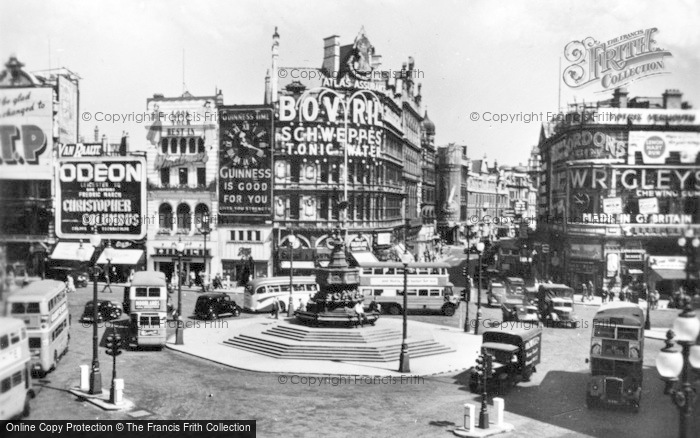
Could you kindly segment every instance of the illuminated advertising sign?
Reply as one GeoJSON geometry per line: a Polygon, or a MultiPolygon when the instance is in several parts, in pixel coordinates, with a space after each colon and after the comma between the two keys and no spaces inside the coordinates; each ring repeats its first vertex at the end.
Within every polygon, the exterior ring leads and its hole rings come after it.
{"type": "Polygon", "coordinates": [[[291,156],[303,156],[324,157],[343,156],[346,147],[348,157],[380,157],[383,140],[382,106],[378,96],[370,90],[358,90],[351,94],[326,88],[319,88],[304,94],[297,99],[291,96],[279,96],[279,111],[276,116],[278,123],[276,143],[281,153],[291,156]]]}
{"type": "Polygon", "coordinates": [[[640,152],[644,164],[664,164],[671,153],[677,153],[680,158],[680,162],[684,164],[694,164],[700,151],[700,133],[692,132],[631,131],[629,134],[629,145],[628,164],[635,164],[635,153],[640,152]]]}
{"type": "MultiPolygon", "coordinates": [[[[627,153],[627,142],[623,139],[618,139],[616,133],[596,131],[581,130],[567,135],[567,136],[553,145],[551,149],[552,162],[556,163],[560,161],[569,160],[610,159],[623,159],[627,153]]],[[[626,136],[626,132],[621,134],[626,136]]]]}
{"type": "Polygon", "coordinates": [[[273,111],[271,107],[263,106],[231,106],[219,108],[220,136],[219,159],[219,212],[220,216],[257,221],[263,221],[272,219],[272,149],[271,144],[273,128],[273,111]]]}
{"type": "Polygon", "coordinates": [[[596,168],[578,168],[569,170],[569,179],[572,189],[585,189],[596,190],[615,189],[631,191],[637,197],[700,197],[700,168],[663,168],[615,167],[610,169],[596,168]]]}
{"type": "Polygon", "coordinates": [[[53,178],[53,90],[49,88],[9,88],[0,90],[0,173],[3,179],[36,180],[49,180],[53,178]]]}
{"type": "Polygon", "coordinates": [[[57,186],[56,233],[60,238],[71,238],[88,239],[96,232],[104,239],[140,239],[146,236],[146,225],[142,222],[146,212],[146,170],[144,158],[115,157],[102,157],[100,158],[77,158],[61,160],[58,167],[57,186]]]}

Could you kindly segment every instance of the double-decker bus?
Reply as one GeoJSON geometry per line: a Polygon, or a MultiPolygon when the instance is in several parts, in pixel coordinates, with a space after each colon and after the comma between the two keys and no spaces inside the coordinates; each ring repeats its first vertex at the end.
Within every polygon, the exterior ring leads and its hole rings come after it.
{"type": "Polygon", "coordinates": [[[615,302],[602,306],[594,316],[591,341],[590,360],[591,376],[589,380],[586,401],[589,408],[599,403],[631,406],[638,413],[642,387],[645,315],[641,308],[635,304],[615,302]]]}
{"type": "MultiPolygon", "coordinates": [[[[267,277],[252,279],[244,290],[244,309],[255,312],[270,312],[275,297],[279,299],[280,312],[285,312],[289,297],[290,283],[289,277],[267,277]]],[[[316,282],[316,278],[312,276],[294,276],[292,282],[292,297],[295,307],[299,300],[306,302],[319,291],[319,287],[316,282]]]]}
{"type": "MultiPolygon", "coordinates": [[[[441,310],[444,315],[453,316],[458,305],[458,298],[454,296],[453,285],[449,280],[448,269],[450,265],[440,262],[408,263],[407,280],[407,309],[426,309],[441,310]]],[[[383,310],[390,314],[397,315],[402,313],[403,309],[404,277],[404,264],[396,262],[373,262],[362,264],[359,268],[359,288],[365,298],[364,305],[368,306],[374,300],[381,305],[383,310]]]]}
{"type": "Polygon", "coordinates": [[[157,271],[140,271],[135,273],[129,286],[125,287],[123,306],[124,311],[130,315],[130,324],[131,342],[139,346],[150,346],[161,347],[165,345],[166,339],[167,304],[168,292],[165,274],[157,271]]]}
{"type": "Polygon", "coordinates": [[[0,317],[0,420],[8,420],[20,417],[27,417],[30,413],[30,399],[34,397],[34,392],[32,388],[29,340],[25,324],[20,319],[0,317]]]}
{"type": "Polygon", "coordinates": [[[54,280],[40,280],[32,283],[7,297],[7,315],[24,321],[28,332],[32,369],[42,376],[56,368],[62,357],[68,350],[70,338],[69,330],[70,322],[65,283],[54,280]]]}

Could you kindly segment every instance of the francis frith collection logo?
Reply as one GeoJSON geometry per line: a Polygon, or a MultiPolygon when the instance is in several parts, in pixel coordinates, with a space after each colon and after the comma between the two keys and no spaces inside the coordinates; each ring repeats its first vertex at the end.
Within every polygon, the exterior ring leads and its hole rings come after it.
{"type": "Polygon", "coordinates": [[[658,29],[652,28],[639,30],[613,38],[605,42],[600,42],[591,37],[586,38],[581,41],[573,41],[565,46],[565,58],[572,64],[567,67],[563,74],[563,79],[567,86],[574,88],[580,88],[599,83],[604,91],[625,85],[633,81],[652,76],[669,73],[666,69],[664,58],[673,56],[670,52],[657,46],[654,36],[658,29]]]}

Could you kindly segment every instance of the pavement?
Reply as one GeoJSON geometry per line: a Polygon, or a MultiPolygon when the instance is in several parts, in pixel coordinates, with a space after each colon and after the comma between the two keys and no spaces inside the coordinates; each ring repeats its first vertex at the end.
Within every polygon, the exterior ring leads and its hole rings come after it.
{"type": "MultiPolygon", "coordinates": [[[[184,334],[184,345],[175,345],[174,335],[167,340],[166,348],[185,353],[238,369],[271,373],[327,375],[399,376],[403,375],[420,376],[461,372],[473,366],[480,351],[482,337],[457,329],[414,321],[408,321],[408,334],[417,330],[421,337],[431,336],[438,342],[453,349],[453,352],[430,356],[410,359],[410,373],[398,373],[399,361],[383,362],[369,362],[281,359],[238,349],[224,344],[224,341],[244,332],[267,330],[275,324],[290,324],[289,318],[275,320],[267,318],[248,318],[246,319],[228,319],[200,325],[195,328],[186,328],[184,334]]],[[[376,327],[402,330],[402,320],[383,318],[376,323],[376,327]]]]}

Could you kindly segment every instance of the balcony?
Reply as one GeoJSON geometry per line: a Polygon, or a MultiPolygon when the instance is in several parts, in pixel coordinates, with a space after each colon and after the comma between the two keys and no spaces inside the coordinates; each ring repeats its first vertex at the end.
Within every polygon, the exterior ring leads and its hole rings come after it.
{"type": "Polygon", "coordinates": [[[189,192],[216,192],[216,183],[217,182],[213,181],[206,185],[204,184],[156,184],[149,181],[147,184],[148,191],[166,191],[189,192]]]}

